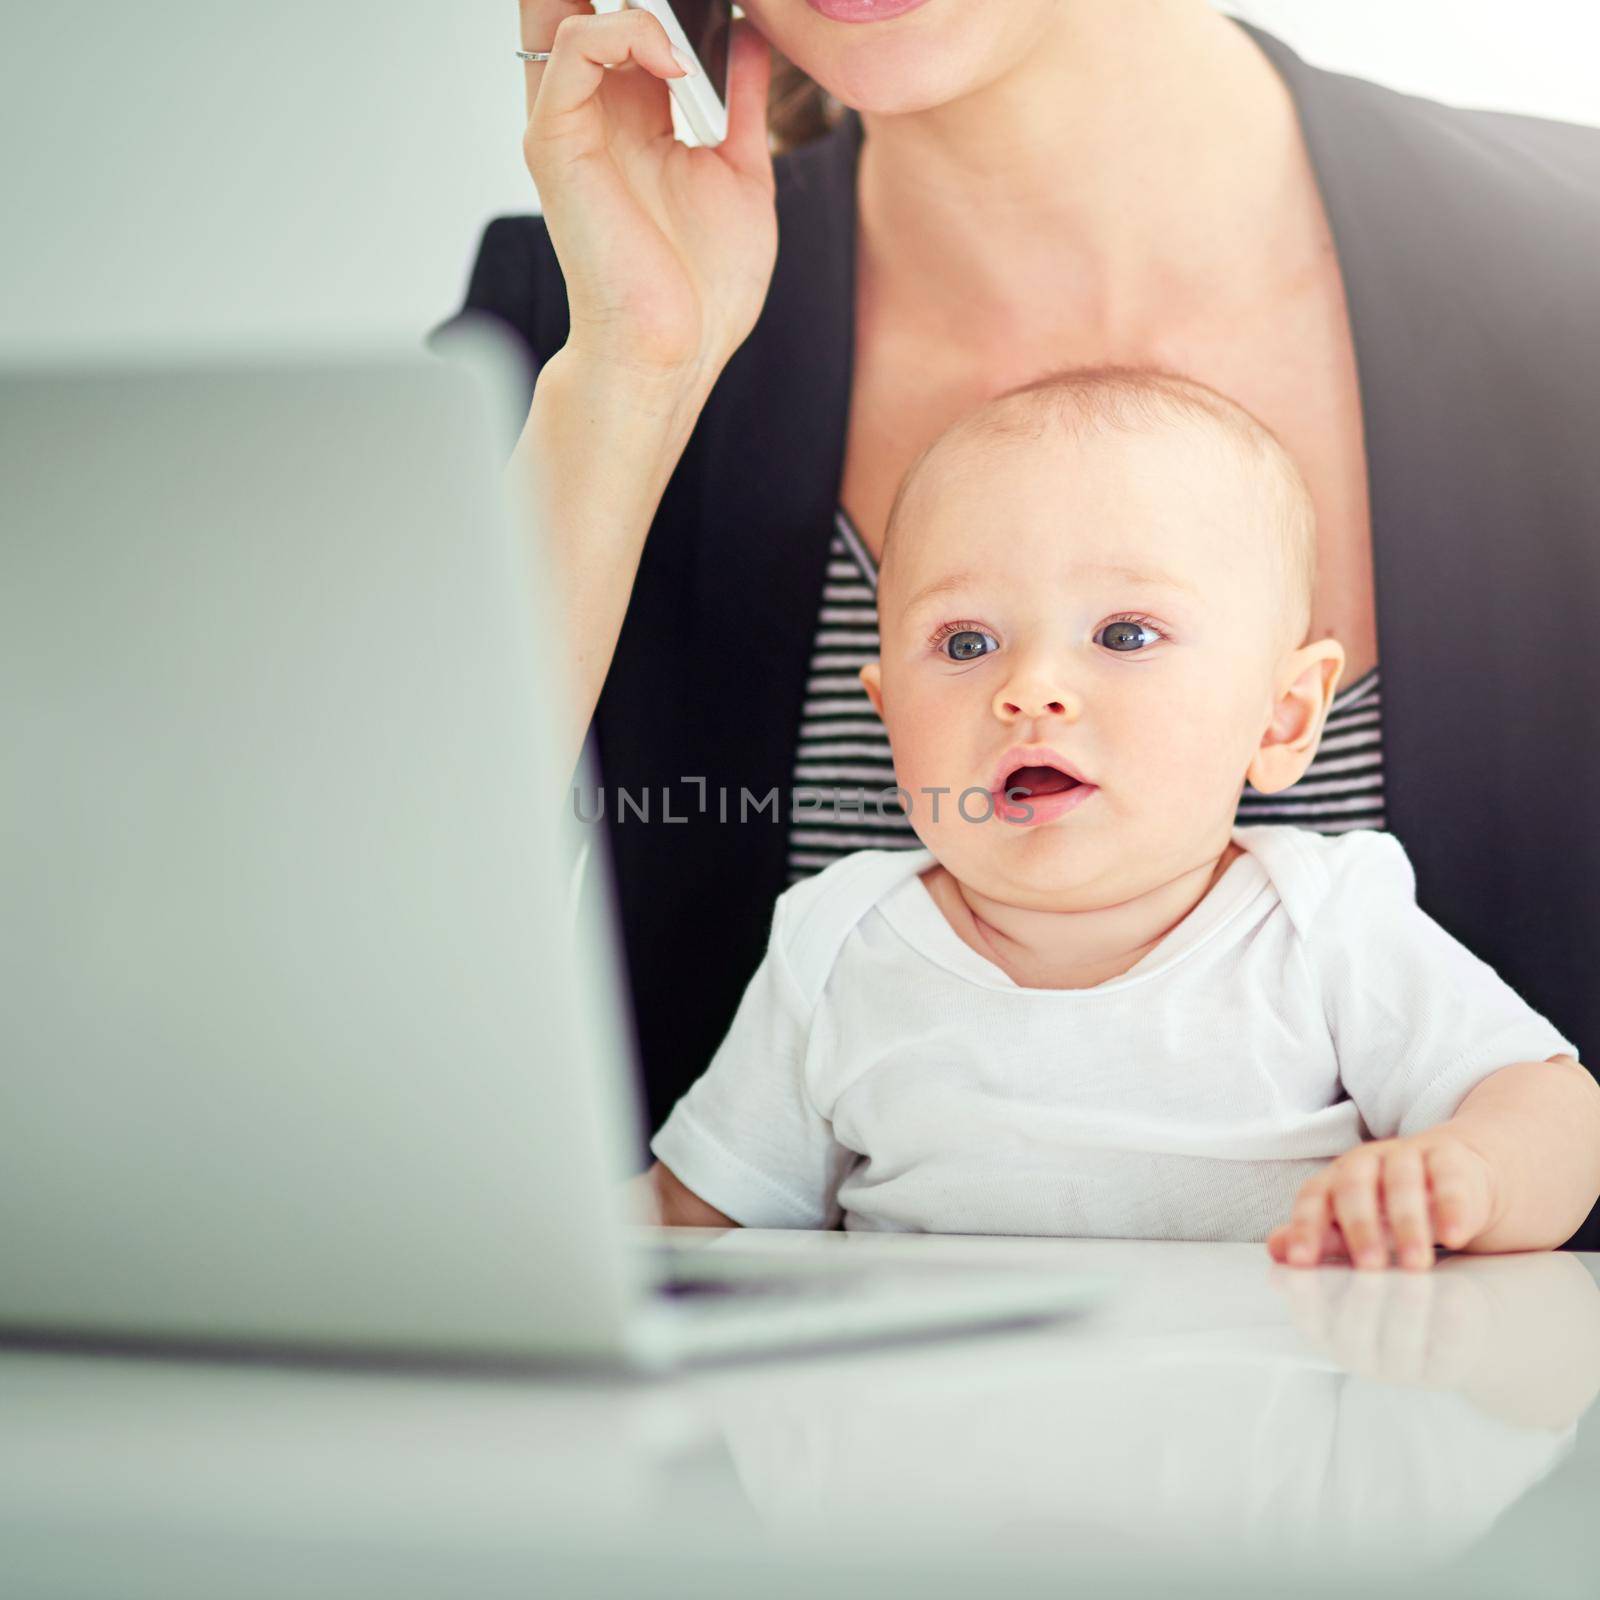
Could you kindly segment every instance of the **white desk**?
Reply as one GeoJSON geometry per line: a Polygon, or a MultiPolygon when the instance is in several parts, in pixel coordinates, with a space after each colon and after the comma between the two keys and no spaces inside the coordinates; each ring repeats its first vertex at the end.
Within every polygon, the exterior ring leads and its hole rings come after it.
{"type": "Polygon", "coordinates": [[[503,1595],[736,1596],[1052,1594],[1182,1588],[1193,1593],[1343,1593],[1356,1573],[1364,1593],[1594,1596],[1600,1589],[1600,1408],[1600,1256],[1451,1257],[1426,1277],[1277,1269],[1259,1246],[750,1234],[728,1245],[1026,1259],[1113,1275],[1120,1288],[1100,1311],[1054,1327],[710,1369],[661,1382],[450,1376],[6,1351],[0,1354],[0,1591],[12,1596],[503,1595]]]}

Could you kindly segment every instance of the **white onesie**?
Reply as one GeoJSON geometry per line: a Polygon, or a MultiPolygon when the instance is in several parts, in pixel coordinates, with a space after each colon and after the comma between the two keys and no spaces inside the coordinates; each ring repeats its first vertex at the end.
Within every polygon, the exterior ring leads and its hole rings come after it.
{"type": "Polygon", "coordinates": [[[928,851],[860,851],[793,887],[777,901],[768,950],[713,1061],[652,1141],[653,1153],[699,1196],[745,1226],[919,1230],[961,1233],[1258,1240],[1284,1219],[1304,1178],[1364,1137],[1410,1134],[1447,1119],[1474,1085],[1502,1066],[1579,1052],[1492,970],[1417,907],[1411,864],[1394,836],[1362,829],[1331,837],[1288,826],[1237,826],[1232,837],[1244,850],[1195,909],[1127,973],[1087,990],[1025,989],[959,939],[919,878],[933,862],[928,851]]]}

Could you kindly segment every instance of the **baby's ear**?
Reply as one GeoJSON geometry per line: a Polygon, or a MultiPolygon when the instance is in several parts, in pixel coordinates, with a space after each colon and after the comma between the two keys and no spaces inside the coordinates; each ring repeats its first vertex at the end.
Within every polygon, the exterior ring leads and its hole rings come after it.
{"type": "Polygon", "coordinates": [[[877,714],[881,721],[883,714],[883,703],[881,673],[881,662],[876,660],[866,664],[860,669],[859,678],[877,714]]]}
{"type": "Polygon", "coordinates": [[[1247,772],[1248,781],[1261,794],[1275,794],[1292,786],[1305,773],[1315,756],[1345,661],[1345,651],[1335,639],[1329,638],[1304,646],[1290,655],[1283,670],[1271,718],[1247,772]]]}

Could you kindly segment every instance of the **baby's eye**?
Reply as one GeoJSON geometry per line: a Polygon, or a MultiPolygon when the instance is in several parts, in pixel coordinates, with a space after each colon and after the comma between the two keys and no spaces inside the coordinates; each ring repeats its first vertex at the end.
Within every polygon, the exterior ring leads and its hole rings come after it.
{"type": "Polygon", "coordinates": [[[953,632],[943,642],[945,653],[953,660],[966,661],[978,658],[999,648],[998,641],[991,635],[979,630],[966,629],[953,632]]]}
{"type": "Polygon", "coordinates": [[[1099,632],[1108,648],[1121,653],[1135,653],[1141,649],[1141,636],[1148,635],[1152,639],[1161,637],[1158,630],[1136,619],[1119,619],[1106,624],[1099,632]]]}

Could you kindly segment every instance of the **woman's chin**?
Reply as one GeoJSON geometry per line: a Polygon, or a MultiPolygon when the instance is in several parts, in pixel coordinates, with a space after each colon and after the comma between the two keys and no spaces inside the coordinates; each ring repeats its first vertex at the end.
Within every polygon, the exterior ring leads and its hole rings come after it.
{"type": "Polygon", "coordinates": [[[869,60],[861,53],[838,65],[820,66],[811,74],[838,103],[863,115],[888,117],[926,112],[956,102],[977,88],[969,63],[930,61],[922,65],[902,59],[869,60]]]}
{"type": "Polygon", "coordinates": [[[794,19],[771,7],[746,6],[756,24],[786,58],[812,78],[843,106],[866,115],[898,115],[926,111],[959,99],[980,85],[986,75],[986,48],[994,39],[980,30],[973,40],[973,18],[958,15],[954,26],[906,31],[892,22],[850,28],[824,22],[825,33],[810,25],[815,16],[802,7],[803,17],[794,19]]]}

